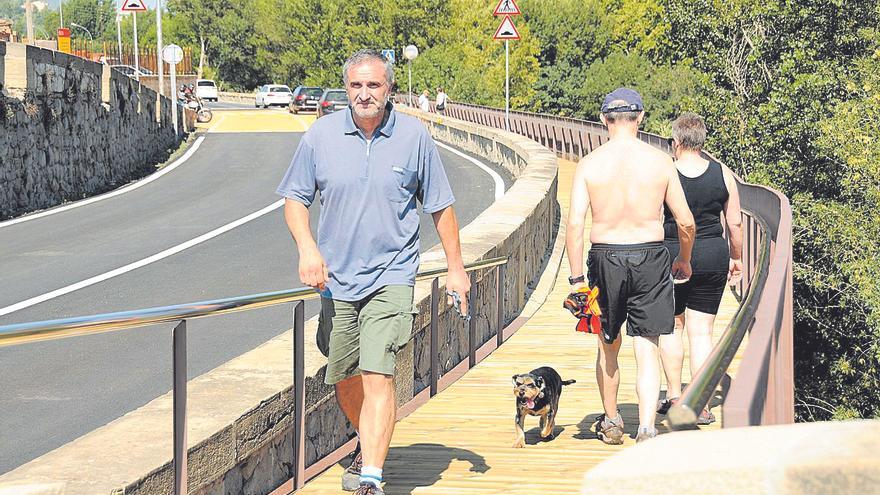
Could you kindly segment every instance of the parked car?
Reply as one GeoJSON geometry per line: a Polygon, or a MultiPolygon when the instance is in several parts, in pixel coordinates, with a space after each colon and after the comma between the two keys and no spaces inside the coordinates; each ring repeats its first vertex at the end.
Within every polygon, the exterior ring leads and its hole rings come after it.
{"type": "Polygon", "coordinates": [[[205,101],[218,101],[218,91],[215,83],[213,80],[203,79],[197,79],[195,93],[198,98],[205,101]]]}
{"type": "Polygon", "coordinates": [[[153,72],[143,67],[138,70],[134,66],[130,65],[111,65],[110,68],[115,69],[130,77],[135,77],[136,74],[141,76],[148,75],[153,75],[153,72]]]}
{"type": "Polygon", "coordinates": [[[290,112],[295,114],[304,110],[316,110],[317,108],[319,98],[323,95],[323,89],[319,87],[298,86],[293,92],[291,102],[288,108],[290,112]]]}
{"type": "Polygon", "coordinates": [[[348,107],[349,105],[349,101],[345,89],[336,89],[329,89],[325,90],[318,101],[317,112],[317,117],[319,118],[323,116],[348,107]]]}
{"type": "Polygon", "coordinates": [[[267,84],[260,87],[255,94],[255,107],[262,107],[267,108],[274,105],[281,106],[289,106],[291,99],[291,91],[289,87],[284,85],[267,84]]]}

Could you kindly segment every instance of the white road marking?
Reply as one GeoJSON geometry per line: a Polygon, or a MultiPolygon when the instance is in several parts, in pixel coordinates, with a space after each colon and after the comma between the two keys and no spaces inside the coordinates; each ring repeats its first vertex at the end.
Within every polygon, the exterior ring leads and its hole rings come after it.
{"type": "Polygon", "coordinates": [[[492,177],[495,185],[495,199],[496,201],[504,195],[505,191],[505,186],[503,180],[499,174],[483,163],[476,159],[460,151],[445,144],[434,141],[437,145],[471,162],[476,165],[492,177]]]}
{"type": "Polygon", "coordinates": [[[31,215],[27,215],[0,223],[0,228],[5,227],[59,213],[107,199],[129,192],[152,182],[172,171],[191,157],[197,150],[205,138],[200,136],[187,151],[179,158],[171,164],[163,168],[159,171],[143,179],[113,191],[97,196],[67,204],[63,206],[47,210],[31,215]]]}
{"type": "Polygon", "coordinates": [[[190,240],[167,249],[143,259],[93,277],[11,305],[0,309],[0,316],[8,314],[101,282],[137,269],[176,254],[220,235],[277,209],[284,205],[285,200],[281,199],[257,211],[190,240]]]}

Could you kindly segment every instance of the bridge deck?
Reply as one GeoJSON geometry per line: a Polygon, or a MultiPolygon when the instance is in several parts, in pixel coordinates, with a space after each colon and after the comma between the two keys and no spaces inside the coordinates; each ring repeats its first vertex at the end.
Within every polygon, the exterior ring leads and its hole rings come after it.
{"type": "MultiPolygon", "coordinates": [[[[553,291],[535,315],[501,347],[459,380],[397,425],[385,467],[386,491],[389,495],[416,493],[492,494],[499,493],[579,493],[582,476],[588,470],[621,449],[631,447],[638,423],[635,387],[636,367],[630,339],[626,338],[620,353],[621,384],[619,402],[628,435],[621,446],[607,446],[597,439],[591,428],[602,409],[594,372],[597,352],[596,337],[574,333],[574,318],[560,306],[568,291],[566,263],[563,259],[553,291]],[[566,379],[576,379],[577,383],[565,388],[561,399],[554,441],[540,441],[537,417],[526,419],[526,448],[514,450],[514,401],[512,397],[511,376],[543,365],[551,365],[566,379]]],[[[340,477],[343,468],[337,465],[310,482],[300,493],[311,494],[340,493],[340,477]]],[[[559,200],[565,216],[574,164],[560,159],[559,200]]],[[[716,342],[738,305],[730,293],[726,293],[715,326],[716,342]]],[[[707,428],[720,428],[720,407],[712,409],[719,421],[707,428]]],[[[739,361],[738,355],[730,371],[734,374],[739,361]]],[[[686,359],[683,377],[690,377],[686,359]]],[[[667,430],[658,424],[661,434],[667,430]]]]}

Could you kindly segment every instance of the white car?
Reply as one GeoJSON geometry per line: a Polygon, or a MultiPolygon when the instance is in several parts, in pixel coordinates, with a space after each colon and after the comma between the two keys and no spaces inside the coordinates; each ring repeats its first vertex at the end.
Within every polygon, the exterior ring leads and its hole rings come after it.
{"type": "Polygon", "coordinates": [[[267,108],[274,105],[283,106],[288,106],[291,101],[291,91],[289,87],[285,85],[276,85],[263,85],[255,92],[255,107],[262,107],[267,108]]]}
{"type": "Polygon", "coordinates": [[[215,83],[213,80],[203,79],[198,79],[196,83],[195,93],[198,98],[205,101],[218,101],[218,91],[215,83]]]}

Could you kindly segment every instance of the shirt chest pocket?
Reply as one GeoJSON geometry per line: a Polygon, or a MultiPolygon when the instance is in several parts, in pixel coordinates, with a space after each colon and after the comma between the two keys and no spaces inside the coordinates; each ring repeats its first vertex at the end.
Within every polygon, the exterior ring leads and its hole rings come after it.
{"type": "Polygon", "coordinates": [[[394,202],[407,202],[412,198],[416,191],[418,183],[418,175],[417,170],[396,166],[392,166],[388,180],[385,181],[385,194],[388,199],[394,202]]]}

